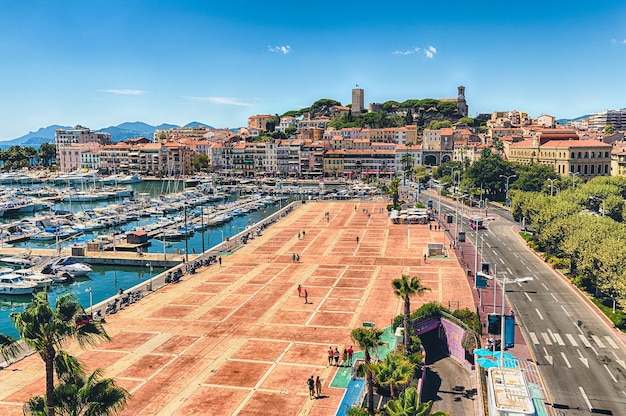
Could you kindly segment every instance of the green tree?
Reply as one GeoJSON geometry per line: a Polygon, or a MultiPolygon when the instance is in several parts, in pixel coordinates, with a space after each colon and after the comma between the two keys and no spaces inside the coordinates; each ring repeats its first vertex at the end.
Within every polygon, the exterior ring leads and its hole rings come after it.
{"type": "Polygon", "coordinates": [[[384,344],[380,339],[383,333],[383,330],[372,328],[356,328],[351,332],[351,336],[354,341],[364,352],[364,360],[363,369],[366,375],[366,384],[367,388],[366,399],[366,407],[369,413],[373,414],[374,405],[373,404],[373,384],[374,386],[373,374],[371,368],[371,351],[376,347],[384,344]]]}
{"type": "Polygon", "coordinates": [[[422,416],[429,415],[433,405],[432,401],[425,403],[421,403],[419,394],[416,388],[411,387],[401,393],[398,399],[389,401],[385,409],[386,415],[391,416],[422,416]]]}
{"type": "Polygon", "coordinates": [[[10,316],[23,342],[38,353],[45,364],[46,376],[46,394],[47,416],[55,416],[54,379],[54,364],[57,353],[69,339],[75,339],[83,347],[96,344],[100,341],[110,339],[99,321],[85,320],[86,315],[84,310],[73,294],[65,294],[58,297],[54,309],[49,303],[46,292],[38,292],[32,301],[22,312],[12,312],[10,316]]]}
{"type": "Polygon", "coordinates": [[[404,168],[405,175],[410,177],[411,179],[410,173],[414,163],[415,159],[412,154],[408,153],[404,153],[399,161],[403,164],[404,168]]]}
{"type": "Polygon", "coordinates": [[[410,316],[411,314],[410,298],[415,295],[421,296],[426,291],[430,291],[431,289],[422,285],[420,278],[415,276],[411,277],[405,274],[402,274],[401,278],[392,280],[392,285],[394,293],[397,297],[403,300],[404,304],[404,351],[407,356],[412,353],[411,344],[411,337],[412,329],[410,316]]]}
{"type": "Polygon", "coordinates": [[[205,171],[208,169],[209,163],[209,159],[207,154],[202,153],[198,153],[193,156],[192,163],[194,167],[194,170],[199,171],[205,171]]]}
{"type": "Polygon", "coordinates": [[[39,148],[38,152],[38,156],[43,166],[46,167],[50,166],[56,157],[56,145],[51,143],[42,143],[39,148]]]}
{"type": "Polygon", "coordinates": [[[615,133],[615,127],[612,125],[605,125],[603,129],[604,134],[610,135],[615,133]]]}
{"type": "MultiPolygon", "coordinates": [[[[115,381],[110,378],[102,378],[102,369],[97,369],[90,375],[85,374],[81,363],[74,357],[60,350],[55,358],[55,368],[59,384],[54,388],[55,404],[55,410],[58,415],[67,416],[107,416],[116,414],[124,408],[130,395],[125,389],[116,386],[115,381]]],[[[33,396],[24,406],[24,415],[47,416],[46,398],[42,396],[33,396]]]]}
{"type": "Polygon", "coordinates": [[[396,398],[400,391],[404,389],[411,381],[415,373],[416,366],[406,357],[400,354],[390,352],[384,360],[376,364],[371,364],[371,369],[375,377],[375,382],[379,387],[378,394],[384,394],[380,391],[388,390],[391,397],[396,398]]]}

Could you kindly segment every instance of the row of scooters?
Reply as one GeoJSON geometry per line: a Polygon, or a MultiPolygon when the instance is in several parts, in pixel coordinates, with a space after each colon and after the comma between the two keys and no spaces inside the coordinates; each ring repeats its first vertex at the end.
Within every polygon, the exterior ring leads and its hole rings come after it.
{"type": "MultiPolygon", "coordinates": [[[[141,299],[142,295],[142,290],[136,290],[123,294],[108,302],[103,315],[101,308],[95,312],[93,316],[93,320],[104,320],[104,315],[111,315],[141,299]]],[[[202,258],[189,263],[185,267],[186,274],[195,274],[197,269],[210,266],[210,265],[218,262],[218,257],[215,255],[202,258]]],[[[168,272],[164,280],[164,284],[178,283],[185,273],[182,267],[180,267],[175,270],[168,272]]]]}

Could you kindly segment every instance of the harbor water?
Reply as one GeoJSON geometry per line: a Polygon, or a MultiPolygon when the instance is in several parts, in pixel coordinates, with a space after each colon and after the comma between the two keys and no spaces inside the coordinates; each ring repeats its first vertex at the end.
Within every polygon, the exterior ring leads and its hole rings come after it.
{"type": "MultiPolygon", "coordinates": [[[[57,297],[66,293],[73,293],[85,308],[103,301],[116,295],[120,289],[126,289],[137,285],[164,271],[156,267],[114,267],[94,266],[91,273],[70,283],[52,285],[48,290],[50,302],[54,305],[57,297]]],[[[210,227],[203,231],[196,231],[185,240],[169,241],[150,240],[151,245],[143,250],[152,253],[165,253],[169,256],[183,258],[187,249],[190,254],[205,251],[274,213],[280,209],[281,204],[277,203],[242,215],[233,217],[230,221],[220,225],[210,227]]],[[[10,318],[12,312],[21,311],[32,300],[32,296],[0,296],[0,333],[16,337],[17,333],[10,318]]],[[[104,230],[100,233],[88,233],[63,241],[63,245],[83,244],[103,233],[125,233],[138,226],[146,225],[156,220],[152,217],[143,217],[135,221],[120,225],[113,229],[104,230]]],[[[136,196],[140,194],[154,196],[162,194],[164,185],[158,182],[145,182],[126,186],[134,190],[136,196]]],[[[114,203],[110,201],[99,201],[92,203],[55,203],[51,210],[65,210],[74,212],[114,203]]],[[[59,241],[35,241],[31,240],[14,245],[16,247],[55,248],[59,241]]],[[[189,208],[187,215],[191,217],[199,212],[223,201],[219,201],[202,207],[189,208]]],[[[229,201],[237,200],[239,196],[234,193],[229,195],[229,201]]],[[[168,192],[180,191],[182,187],[172,188],[168,192]]],[[[2,223],[8,223],[9,219],[3,218],[2,223]]],[[[292,195],[291,200],[301,197],[292,195]]]]}

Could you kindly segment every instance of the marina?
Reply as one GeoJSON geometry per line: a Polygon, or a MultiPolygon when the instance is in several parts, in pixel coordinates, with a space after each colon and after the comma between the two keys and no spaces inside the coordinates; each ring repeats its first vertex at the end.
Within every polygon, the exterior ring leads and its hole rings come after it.
{"type": "MultiPolygon", "coordinates": [[[[309,197],[308,193],[291,193],[293,189],[286,189],[288,196],[279,194],[271,196],[251,193],[245,188],[226,188],[222,194],[206,194],[204,199],[195,202],[190,196],[202,194],[202,188],[193,192],[180,185],[172,187],[171,183],[149,181],[125,185],[134,197],[117,198],[114,202],[105,200],[76,202],[69,200],[55,199],[48,209],[0,219],[0,259],[1,264],[21,272],[16,276],[24,280],[29,274],[39,276],[44,264],[67,257],[88,265],[92,269],[86,274],[76,276],[54,273],[47,276],[54,281],[44,284],[52,301],[62,293],[74,293],[85,308],[113,297],[120,290],[138,285],[187,260],[191,261],[201,254],[219,246],[222,254],[228,255],[229,239],[237,235],[239,245],[243,238],[252,237],[257,232],[254,225],[278,211],[290,201],[309,197]],[[168,186],[172,192],[165,194],[160,191],[168,186]]],[[[21,310],[32,300],[31,295],[0,294],[0,332],[14,336],[16,332],[8,316],[12,312],[21,310]]],[[[49,193],[44,184],[30,186],[31,192],[49,193]]]]}

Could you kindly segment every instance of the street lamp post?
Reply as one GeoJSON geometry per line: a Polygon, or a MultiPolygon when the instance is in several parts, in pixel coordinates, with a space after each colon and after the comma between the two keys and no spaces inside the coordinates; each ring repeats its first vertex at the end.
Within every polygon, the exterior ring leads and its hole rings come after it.
{"type": "Polygon", "coordinates": [[[514,175],[499,175],[499,177],[504,178],[506,178],[505,193],[506,191],[506,205],[509,206],[510,206],[509,197],[509,180],[512,178],[516,177],[518,175],[512,174],[514,175]]]}
{"type": "Polygon", "coordinates": [[[580,175],[580,172],[571,172],[571,171],[567,173],[572,176],[572,189],[575,189],[575,176],[580,175]]]}
{"type": "Polygon", "coordinates": [[[468,196],[468,194],[462,194],[464,195],[458,196],[456,197],[457,201],[456,208],[455,217],[456,237],[458,237],[454,240],[458,239],[459,226],[458,219],[459,204],[459,200],[468,196]]]}
{"type": "Polygon", "coordinates": [[[555,179],[548,178],[547,181],[551,182],[550,183],[549,188],[550,186],[550,194],[551,198],[553,196],[554,184],[555,179]]]}
{"type": "Polygon", "coordinates": [[[90,309],[89,308],[90,314],[90,316],[93,320],[93,294],[92,287],[90,287],[85,290],[85,291],[89,293],[90,309]]]}
{"type": "Polygon", "coordinates": [[[185,261],[187,264],[188,260],[188,251],[189,253],[188,246],[188,233],[187,214],[187,205],[186,203],[183,205],[184,209],[184,217],[185,237],[185,261]]]}
{"type": "Polygon", "coordinates": [[[149,268],[149,274],[148,287],[148,291],[152,292],[152,277],[153,267],[151,263],[152,262],[147,262],[145,266],[149,268]]]}
{"type": "Polygon", "coordinates": [[[205,246],[204,235],[205,233],[204,220],[203,206],[200,207],[201,217],[201,227],[202,253],[206,252],[205,251],[205,246]]]}

